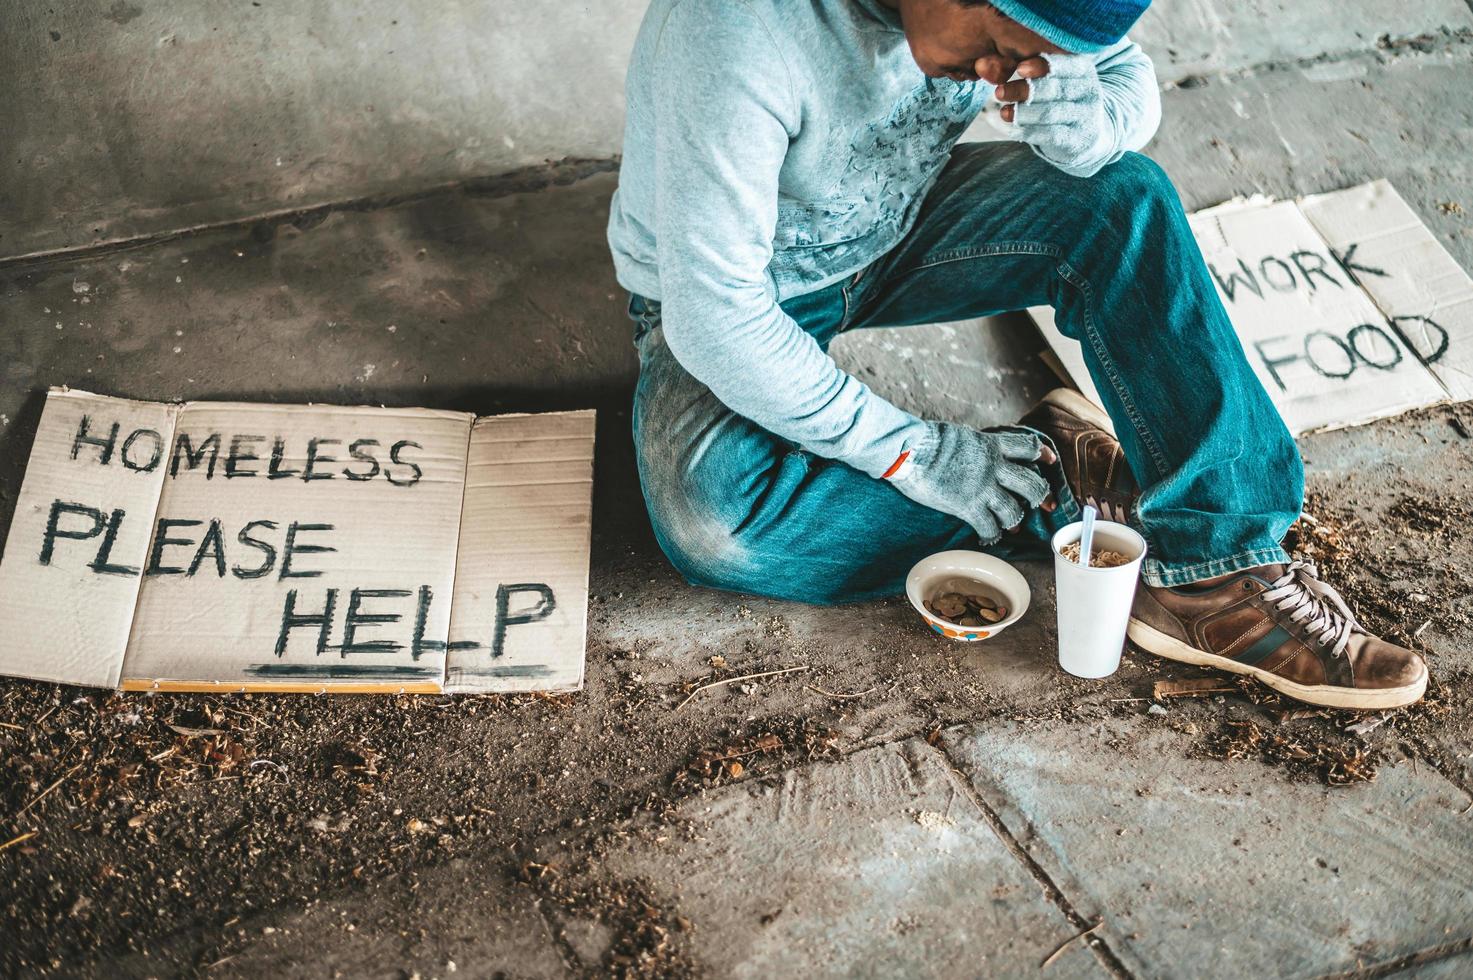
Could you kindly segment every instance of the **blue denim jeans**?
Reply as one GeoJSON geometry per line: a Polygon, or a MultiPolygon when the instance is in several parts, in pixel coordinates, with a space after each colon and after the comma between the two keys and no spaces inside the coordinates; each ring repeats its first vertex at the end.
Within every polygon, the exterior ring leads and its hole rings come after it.
{"type": "MultiPolygon", "coordinates": [[[[782,308],[824,346],[846,329],[956,321],[1049,303],[1064,334],[1078,340],[1134,474],[1144,489],[1134,520],[1150,546],[1143,576],[1152,585],[1180,585],[1250,567],[1288,560],[1279,543],[1301,508],[1304,476],[1297,448],[1250,366],[1220,302],[1168,176],[1144,156],[1129,154],[1090,179],[1065,175],[1017,143],[958,145],[907,237],[890,253],[840,284],[786,301],[782,308]]],[[[914,503],[887,483],[793,445],[730,411],[679,365],[663,341],[658,302],[634,295],[630,303],[641,367],[632,413],[639,476],[657,540],[676,568],[693,584],[817,603],[838,603],[900,593],[910,565],[936,550],[979,546],[974,532],[959,519],[914,503]]],[[[1021,530],[985,549],[1006,558],[1046,555],[1048,535],[1079,512],[1054,466],[1045,471],[1060,492],[1057,512],[1031,512],[1021,530]]]]}

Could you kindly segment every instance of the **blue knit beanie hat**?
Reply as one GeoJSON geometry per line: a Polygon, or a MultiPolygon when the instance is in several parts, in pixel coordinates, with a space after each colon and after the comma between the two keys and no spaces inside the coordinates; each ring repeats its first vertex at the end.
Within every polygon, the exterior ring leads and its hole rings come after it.
{"type": "Polygon", "coordinates": [[[1006,16],[1026,27],[1068,52],[1084,54],[1104,50],[1119,41],[1147,8],[1151,0],[991,0],[993,6],[1006,16]]]}

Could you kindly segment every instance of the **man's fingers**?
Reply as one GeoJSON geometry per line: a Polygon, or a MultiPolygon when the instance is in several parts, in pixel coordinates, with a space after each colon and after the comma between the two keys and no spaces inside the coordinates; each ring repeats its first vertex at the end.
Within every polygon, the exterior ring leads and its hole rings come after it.
{"type": "Polygon", "coordinates": [[[1025,79],[1034,78],[1040,78],[1048,74],[1050,70],[1049,62],[1041,57],[1033,57],[1018,63],[1015,70],[1020,77],[1025,79]]]}
{"type": "Polygon", "coordinates": [[[1012,103],[1027,102],[1030,96],[1030,86],[1028,80],[1020,79],[997,86],[994,91],[995,98],[1001,103],[1012,103]]]}
{"type": "MultiPolygon", "coordinates": [[[[1038,463],[1045,465],[1051,465],[1058,462],[1058,456],[1052,447],[1046,442],[1041,442],[1038,463]]],[[[1057,508],[1057,502],[1051,491],[1043,500],[1039,506],[1044,512],[1053,513],[1057,508]]]]}
{"type": "MultiPolygon", "coordinates": [[[[983,73],[981,69],[983,62],[989,62],[988,68],[1000,70],[1002,66],[992,64],[996,59],[991,56],[978,60],[978,76],[997,85],[993,94],[1000,103],[1023,103],[1028,101],[1033,91],[1028,80],[1042,78],[1049,74],[1050,67],[1047,61],[1042,58],[1029,58],[1017,64],[1013,74],[1017,76],[1010,81],[1003,81],[1003,78],[983,73]]],[[[1005,108],[1003,114],[1005,121],[1011,121],[1011,113],[1005,108]]]]}
{"type": "Polygon", "coordinates": [[[999,527],[1008,531],[1020,526],[1026,517],[1026,512],[1017,499],[1010,495],[1002,495],[991,507],[992,513],[999,527]]]}
{"type": "Polygon", "coordinates": [[[1001,107],[1000,115],[1004,122],[1013,123],[1015,114],[1013,104],[1008,104],[1001,107]]]}
{"type": "Polygon", "coordinates": [[[974,71],[978,77],[994,85],[1000,85],[1012,75],[1015,63],[995,53],[978,58],[974,64],[974,71]]]}
{"type": "Polygon", "coordinates": [[[999,448],[1004,459],[1019,463],[1028,464],[1040,460],[1044,442],[1040,435],[1031,431],[1017,428],[998,430],[999,448]]]}
{"type": "Polygon", "coordinates": [[[997,481],[1001,487],[1030,507],[1039,507],[1052,490],[1046,478],[1029,466],[1012,463],[1006,463],[998,468],[997,481]]]}

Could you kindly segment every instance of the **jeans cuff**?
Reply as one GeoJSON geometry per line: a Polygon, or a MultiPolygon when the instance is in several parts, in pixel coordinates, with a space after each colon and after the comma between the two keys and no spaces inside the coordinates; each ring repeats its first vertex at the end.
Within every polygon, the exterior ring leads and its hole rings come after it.
{"type": "Polygon", "coordinates": [[[1264,565],[1275,564],[1288,564],[1291,558],[1280,546],[1266,548],[1243,552],[1233,556],[1190,565],[1171,565],[1148,557],[1144,564],[1143,577],[1146,583],[1153,587],[1175,587],[1264,565]]]}

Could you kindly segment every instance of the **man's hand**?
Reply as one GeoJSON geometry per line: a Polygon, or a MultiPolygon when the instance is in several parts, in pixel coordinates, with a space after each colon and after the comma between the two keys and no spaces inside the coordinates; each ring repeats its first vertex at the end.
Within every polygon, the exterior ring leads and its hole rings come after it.
{"type": "MultiPolygon", "coordinates": [[[[1084,166],[1110,139],[1110,121],[1105,109],[1103,90],[1094,61],[1088,56],[1058,54],[1026,59],[1016,66],[1017,78],[997,85],[994,95],[1003,104],[1001,115],[1004,121],[1015,124],[1018,139],[1033,146],[1046,160],[1064,168],[1084,166]]],[[[997,67],[984,58],[977,62],[979,77],[984,67],[994,73],[997,67]]]]}
{"type": "Polygon", "coordinates": [[[929,435],[909,465],[889,479],[892,485],[917,503],[957,517],[971,525],[985,544],[995,541],[1004,533],[1019,526],[1031,508],[1055,509],[1048,480],[1037,470],[1037,464],[1056,462],[1056,454],[1034,433],[1014,426],[981,431],[957,423],[928,422],[929,435]]]}
{"type": "Polygon", "coordinates": [[[1014,71],[1007,71],[1007,64],[998,62],[994,55],[978,60],[976,67],[979,77],[996,85],[994,96],[1002,104],[1001,113],[1003,120],[1010,123],[1014,122],[1015,104],[1029,101],[1031,93],[1030,81],[1049,75],[1050,65],[1042,56],[1030,58],[1017,63],[1014,71]],[[1015,74],[1019,77],[1011,81],[1006,80],[1015,74]]]}

